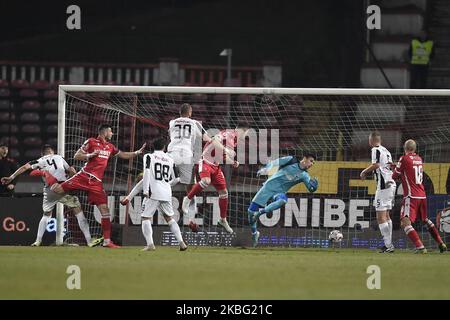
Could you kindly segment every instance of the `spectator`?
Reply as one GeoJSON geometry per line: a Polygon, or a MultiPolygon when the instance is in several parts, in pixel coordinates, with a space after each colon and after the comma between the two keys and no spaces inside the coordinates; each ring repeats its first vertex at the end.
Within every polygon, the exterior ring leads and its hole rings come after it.
{"type": "MultiPolygon", "coordinates": [[[[0,143],[0,177],[5,177],[9,176],[17,170],[17,166],[13,160],[7,157],[8,151],[8,146],[4,143],[0,143]]],[[[13,180],[10,184],[6,185],[0,184],[0,196],[12,196],[14,192],[15,186],[16,181],[13,180]]]]}
{"type": "Polygon", "coordinates": [[[446,184],[446,189],[447,195],[450,195],[450,170],[449,168],[448,172],[446,184]]]}
{"type": "Polygon", "coordinates": [[[428,67],[431,59],[434,55],[433,46],[434,42],[428,39],[427,32],[421,31],[418,37],[412,39],[409,51],[410,64],[410,88],[417,89],[422,89],[426,88],[426,84],[428,71],[428,67]]]}

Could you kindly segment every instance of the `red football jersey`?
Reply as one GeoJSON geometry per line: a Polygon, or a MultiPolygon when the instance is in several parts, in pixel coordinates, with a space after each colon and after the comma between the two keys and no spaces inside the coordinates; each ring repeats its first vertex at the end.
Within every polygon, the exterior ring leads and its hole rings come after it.
{"type": "Polygon", "coordinates": [[[99,149],[99,154],[94,157],[89,159],[85,165],[82,170],[87,173],[91,174],[100,180],[102,180],[106,166],[107,168],[109,158],[117,154],[119,151],[113,144],[103,139],[97,138],[90,138],[86,141],[85,141],[81,148],[84,152],[91,153],[99,149]]]}
{"type": "Polygon", "coordinates": [[[394,171],[393,175],[393,179],[397,179],[401,177],[404,197],[406,197],[422,199],[426,198],[425,188],[422,183],[423,179],[423,162],[420,156],[414,153],[410,153],[401,157],[394,171]]]}
{"type": "MultiPolygon", "coordinates": [[[[226,158],[224,153],[222,158],[216,158],[215,150],[215,146],[210,142],[205,144],[202,155],[203,160],[211,164],[217,165],[219,164],[218,160],[221,159],[223,160],[222,163],[226,163],[225,160],[226,158]]],[[[236,131],[227,129],[229,130],[221,130],[218,135],[220,136],[221,142],[225,147],[233,149],[237,146],[237,139],[238,135],[236,131]]]]}

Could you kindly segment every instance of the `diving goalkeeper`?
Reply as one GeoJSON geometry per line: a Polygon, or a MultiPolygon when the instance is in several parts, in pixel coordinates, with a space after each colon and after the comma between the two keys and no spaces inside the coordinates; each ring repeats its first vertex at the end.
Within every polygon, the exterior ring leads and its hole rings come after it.
{"type": "Polygon", "coordinates": [[[251,227],[253,247],[257,246],[260,233],[257,230],[257,221],[260,216],[278,209],[285,205],[288,199],[286,195],[289,189],[300,183],[304,183],[307,189],[311,192],[315,192],[318,187],[318,182],[317,178],[311,179],[307,171],[315,163],[315,156],[312,154],[305,154],[302,160],[292,156],[283,157],[275,160],[269,163],[257,172],[257,176],[268,174],[271,168],[278,167],[277,172],[272,175],[263,185],[261,189],[255,195],[248,209],[248,220],[251,227]],[[270,204],[267,203],[271,200],[270,204]]]}

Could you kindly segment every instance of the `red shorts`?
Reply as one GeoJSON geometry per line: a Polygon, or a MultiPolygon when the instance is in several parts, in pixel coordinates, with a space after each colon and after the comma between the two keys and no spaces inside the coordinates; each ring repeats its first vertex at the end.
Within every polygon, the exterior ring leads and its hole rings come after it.
{"type": "Polygon", "coordinates": [[[61,184],[61,186],[66,193],[75,190],[80,190],[88,192],[88,199],[89,203],[96,205],[107,204],[107,196],[103,188],[102,182],[98,180],[83,172],[78,173],[61,184]]]}
{"type": "Polygon", "coordinates": [[[413,224],[415,221],[418,217],[421,221],[425,221],[427,218],[427,199],[418,199],[407,197],[402,200],[402,205],[400,214],[400,218],[409,217],[410,220],[413,224]]]}
{"type": "Polygon", "coordinates": [[[211,179],[211,185],[213,185],[217,191],[223,190],[226,189],[226,181],[223,173],[220,166],[218,166],[212,165],[204,161],[200,161],[200,162],[197,166],[196,164],[197,170],[196,171],[201,180],[201,178],[203,178],[207,177],[211,179]]]}

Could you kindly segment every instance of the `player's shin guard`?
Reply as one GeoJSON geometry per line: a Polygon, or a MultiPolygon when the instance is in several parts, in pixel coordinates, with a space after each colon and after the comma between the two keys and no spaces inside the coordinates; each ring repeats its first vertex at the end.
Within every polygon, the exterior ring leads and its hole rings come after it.
{"type": "Polygon", "coordinates": [[[200,194],[208,185],[202,181],[196,183],[192,188],[188,194],[188,196],[187,194],[188,199],[192,199],[195,196],[200,194]]]}
{"type": "Polygon", "coordinates": [[[220,216],[222,219],[226,219],[227,218],[228,202],[228,193],[223,194],[219,195],[219,200],[220,216]]]}
{"type": "Polygon", "coordinates": [[[385,222],[378,225],[381,233],[383,237],[384,242],[386,247],[389,248],[392,246],[390,229],[389,224],[388,222],[385,222]]]}
{"type": "Polygon", "coordinates": [[[393,227],[392,220],[390,219],[388,220],[387,221],[387,222],[389,226],[389,230],[391,242],[392,242],[392,235],[393,227]]]}
{"type": "Polygon", "coordinates": [[[108,216],[102,216],[101,221],[102,230],[104,239],[104,243],[108,243],[110,241],[111,233],[111,224],[110,215],[106,215],[108,216]]]}
{"type": "Polygon", "coordinates": [[[253,202],[252,202],[249,207],[248,210],[248,218],[249,224],[251,227],[252,234],[255,234],[257,231],[257,215],[259,211],[260,206],[257,204],[253,202]]]}
{"type": "Polygon", "coordinates": [[[429,219],[426,219],[425,222],[427,225],[428,232],[429,232],[437,244],[439,244],[443,243],[443,242],[436,227],[435,226],[429,219]]]}
{"type": "Polygon", "coordinates": [[[256,233],[257,229],[257,220],[254,218],[257,213],[257,212],[252,211],[248,210],[248,218],[249,224],[251,228],[252,234],[256,233]]]}
{"type": "Polygon", "coordinates": [[[183,240],[179,226],[177,222],[173,219],[171,219],[168,223],[169,227],[171,231],[174,235],[177,240],[180,244],[184,241],[183,240]]]}
{"type": "Polygon", "coordinates": [[[287,202],[287,196],[284,194],[279,194],[274,197],[274,201],[268,205],[264,208],[264,212],[271,212],[280,208],[286,204],[287,202]]]}
{"type": "Polygon", "coordinates": [[[89,244],[91,240],[91,236],[89,228],[89,224],[88,224],[87,220],[82,211],[77,214],[76,215],[76,216],[80,229],[85,237],[87,243],[89,244]]]}
{"type": "Polygon", "coordinates": [[[413,243],[415,245],[416,249],[420,249],[424,248],[424,246],[419,237],[419,236],[415,230],[411,225],[404,227],[404,230],[406,234],[413,243]]]}
{"type": "Polygon", "coordinates": [[[147,246],[152,246],[153,244],[152,231],[152,227],[151,220],[147,219],[143,220],[141,226],[144,237],[146,241],[147,246]]]}
{"type": "Polygon", "coordinates": [[[37,235],[36,242],[42,242],[42,239],[43,235],[45,232],[48,221],[50,218],[50,216],[44,215],[43,215],[39,223],[37,235]]]}

